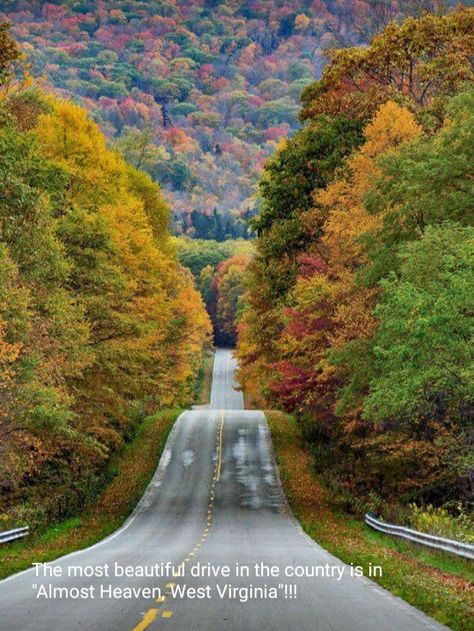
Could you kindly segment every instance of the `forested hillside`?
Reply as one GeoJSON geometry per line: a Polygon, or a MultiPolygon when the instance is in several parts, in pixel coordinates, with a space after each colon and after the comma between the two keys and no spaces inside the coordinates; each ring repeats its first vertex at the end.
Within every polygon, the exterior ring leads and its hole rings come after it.
{"type": "Polygon", "coordinates": [[[443,17],[428,14],[399,25],[392,23],[365,48],[347,48],[335,51],[320,80],[303,91],[302,129],[267,162],[261,183],[262,209],[255,221],[257,254],[249,269],[238,343],[241,383],[259,407],[275,405],[297,415],[313,451],[315,467],[324,474],[345,508],[360,511],[400,503],[434,504],[455,512],[469,508],[473,495],[473,335],[474,105],[472,56],[474,51],[474,10],[461,8],[443,17]]]}
{"type": "Polygon", "coordinates": [[[109,139],[114,139],[128,162],[148,172],[165,189],[173,210],[175,232],[221,241],[227,237],[249,236],[245,220],[256,212],[259,204],[254,195],[257,180],[265,159],[274,152],[281,139],[293,133],[298,127],[299,100],[302,89],[319,77],[325,61],[324,49],[366,42],[391,19],[401,19],[403,15],[418,14],[424,9],[443,10],[445,3],[435,0],[386,1],[382,0],[296,0],[292,2],[261,0],[230,1],[208,0],[109,0],[73,0],[45,2],[41,0],[2,0],[0,10],[13,24],[13,34],[27,54],[34,76],[40,76],[61,95],[78,101],[87,109],[109,139]]]}
{"type": "Polygon", "coordinates": [[[30,80],[17,81],[19,52],[4,23],[0,27],[0,499],[2,521],[34,525],[72,513],[97,489],[112,455],[131,437],[146,414],[167,406],[189,403],[204,347],[209,341],[210,323],[190,273],[178,264],[168,230],[169,209],[157,184],[148,175],[127,164],[121,156],[107,147],[106,138],[81,106],[41,93],[30,80]]]}

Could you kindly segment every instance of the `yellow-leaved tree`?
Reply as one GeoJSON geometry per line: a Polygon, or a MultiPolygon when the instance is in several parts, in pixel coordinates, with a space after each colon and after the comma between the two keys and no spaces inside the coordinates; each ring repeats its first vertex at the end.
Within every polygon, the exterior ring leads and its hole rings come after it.
{"type": "Polygon", "coordinates": [[[118,439],[113,430],[119,418],[125,424],[130,422],[127,410],[139,401],[146,407],[182,403],[189,394],[204,344],[211,332],[204,308],[186,273],[178,266],[170,243],[167,227],[169,210],[157,186],[149,176],[126,164],[122,157],[108,147],[104,136],[81,107],[65,101],[54,101],[51,112],[40,116],[36,132],[45,152],[70,175],[64,213],[59,222],[59,230],[70,258],[74,261],[70,284],[79,293],[91,325],[91,343],[96,359],[77,388],[80,399],[99,424],[98,431],[107,443],[118,439]]]}
{"type": "Polygon", "coordinates": [[[9,508],[30,506],[21,518],[31,523],[72,512],[96,486],[112,453],[130,437],[146,414],[164,407],[186,405],[190,400],[203,352],[211,336],[211,324],[190,274],[179,265],[168,231],[169,209],[157,184],[108,147],[105,137],[80,106],[30,91],[22,94],[21,89],[5,102],[0,100],[0,248],[0,478],[12,480],[0,490],[0,497],[9,508]]]}
{"type": "Polygon", "coordinates": [[[366,248],[362,237],[377,228],[382,220],[380,215],[369,214],[363,201],[380,172],[377,162],[378,158],[396,150],[403,144],[413,140],[421,133],[421,128],[416,122],[412,113],[396,104],[389,101],[380,108],[364,131],[365,143],[346,161],[342,177],[316,195],[317,214],[322,212],[325,217],[321,246],[329,268],[328,274],[334,287],[334,297],[335,311],[334,315],[335,329],[330,339],[333,348],[355,338],[369,339],[373,331],[374,323],[372,312],[377,291],[355,284],[355,272],[366,261],[366,248]]]}

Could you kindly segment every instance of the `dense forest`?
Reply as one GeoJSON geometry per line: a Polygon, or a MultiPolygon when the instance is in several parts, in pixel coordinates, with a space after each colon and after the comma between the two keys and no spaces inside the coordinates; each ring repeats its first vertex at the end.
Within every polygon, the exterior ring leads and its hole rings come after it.
{"type": "Polygon", "coordinates": [[[54,87],[57,94],[83,104],[108,138],[114,140],[127,161],[150,174],[165,189],[172,208],[174,233],[218,240],[251,236],[246,220],[257,212],[256,183],[266,158],[274,152],[282,138],[293,135],[297,128],[300,92],[319,77],[326,60],[325,49],[366,42],[392,19],[400,20],[405,15],[418,14],[424,10],[443,11],[446,3],[435,0],[356,0],[295,0],[291,2],[263,0],[228,1],[210,0],[109,0],[67,0],[62,2],[37,0],[1,0],[0,10],[12,24],[12,33],[27,54],[32,73],[54,87]]]}
{"type": "Polygon", "coordinates": [[[277,406],[296,415],[314,454],[314,466],[323,473],[346,509],[383,511],[389,504],[416,502],[462,512],[471,506],[474,488],[473,409],[474,227],[474,90],[473,86],[474,10],[459,8],[442,17],[432,14],[388,25],[367,47],[351,47],[335,50],[320,80],[307,87],[302,96],[302,129],[280,146],[266,165],[260,184],[262,207],[253,224],[258,234],[255,255],[243,280],[247,287],[240,319],[238,351],[241,384],[258,407],[277,406]]]}
{"type": "Polygon", "coordinates": [[[81,106],[43,93],[28,78],[17,80],[16,68],[23,63],[18,46],[11,39],[7,25],[0,24],[0,494],[2,520],[34,525],[73,513],[96,490],[112,456],[134,433],[146,414],[167,406],[187,404],[191,397],[204,346],[210,342],[210,322],[190,272],[179,266],[168,229],[169,209],[157,184],[145,173],[126,163],[119,153],[108,148],[105,137],[81,106]]]}
{"type": "Polygon", "coordinates": [[[472,506],[474,475],[472,423],[474,411],[472,337],[473,289],[473,93],[474,10],[433,1],[388,2],[384,0],[269,2],[74,0],[59,2],[0,0],[0,485],[1,515],[14,522],[41,523],[75,512],[106,477],[111,457],[131,438],[149,411],[190,403],[203,352],[212,343],[237,347],[239,378],[249,405],[282,409],[296,416],[319,471],[347,510],[387,513],[393,506],[431,504],[461,515],[472,506]]]}

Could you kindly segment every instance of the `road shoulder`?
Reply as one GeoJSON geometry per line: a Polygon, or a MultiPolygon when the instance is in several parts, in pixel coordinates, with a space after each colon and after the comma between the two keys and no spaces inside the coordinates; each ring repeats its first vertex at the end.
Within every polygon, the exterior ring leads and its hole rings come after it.
{"type": "Polygon", "coordinates": [[[469,578],[472,574],[472,564],[461,559],[453,558],[443,553],[432,552],[386,536],[371,530],[360,520],[348,515],[337,514],[331,507],[329,493],[313,471],[311,455],[305,447],[298,426],[293,418],[281,412],[266,411],[265,415],[270,428],[274,448],[283,486],[292,510],[306,533],[332,554],[349,564],[361,565],[366,572],[370,564],[383,566],[383,576],[375,579],[377,583],[443,624],[460,631],[466,631],[470,620],[474,620],[474,588],[469,578]]]}

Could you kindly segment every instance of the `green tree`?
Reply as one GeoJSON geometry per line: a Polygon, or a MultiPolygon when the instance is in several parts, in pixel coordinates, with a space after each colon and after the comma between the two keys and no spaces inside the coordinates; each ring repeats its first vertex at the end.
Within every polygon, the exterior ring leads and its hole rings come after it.
{"type": "Polygon", "coordinates": [[[341,119],[322,118],[318,123],[304,128],[285,144],[267,164],[260,185],[260,192],[263,201],[260,214],[252,222],[252,226],[258,233],[257,249],[267,267],[269,292],[275,298],[282,296],[293,285],[297,268],[297,257],[315,237],[319,236],[318,226],[314,226],[311,234],[304,224],[304,213],[313,206],[313,196],[315,191],[327,185],[347,154],[362,141],[362,131],[360,123],[341,119]]]}
{"type": "Polygon", "coordinates": [[[400,276],[392,275],[382,282],[382,298],[375,311],[380,322],[373,341],[374,373],[370,393],[364,404],[364,417],[374,421],[397,418],[410,425],[428,419],[448,419],[468,426],[468,411],[474,403],[474,355],[472,315],[474,311],[474,228],[445,223],[437,226],[429,226],[420,240],[405,245],[400,252],[400,276]]]}
{"type": "Polygon", "coordinates": [[[213,266],[209,264],[202,268],[199,274],[198,281],[198,288],[200,292],[206,306],[208,313],[212,313],[214,308],[215,296],[212,287],[212,281],[214,276],[215,270],[213,266]]]}
{"type": "Polygon", "coordinates": [[[382,172],[367,198],[368,211],[383,216],[382,227],[367,239],[371,262],[362,274],[370,284],[375,283],[386,274],[398,267],[397,247],[406,241],[420,238],[428,227],[449,220],[469,225],[474,222],[474,183],[473,174],[474,154],[474,92],[473,88],[455,97],[448,103],[446,123],[439,133],[433,136],[421,138],[403,148],[399,153],[388,156],[381,161],[382,172]]]}
{"type": "Polygon", "coordinates": [[[163,147],[158,146],[154,143],[155,135],[153,130],[150,126],[142,130],[130,127],[125,127],[122,134],[115,144],[115,148],[121,153],[126,161],[137,169],[142,169],[150,173],[154,172],[160,166],[162,162],[170,157],[163,147]]]}
{"type": "Polygon", "coordinates": [[[215,318],[215,335],[217,343],[227,345],[234,346],[237,339],[237,323],[239,314],[242,306],[241,299],[244,289],[244,276],[246,268],[251,260],[246,256],[234,256],[221,263],[218,267],[212,285],[216,295],[215,318]]]}
{"type": "MultiPolygon", "coordinates": [[[[2,112],[3,123],[0,127],[0,241],[6,277],[2,279],[0,302],[7,343],[21,346],[13,368],[14,378],[9,379],[9,412],[2,420],[8,424],[9,413],[15,419],[15,431],[26,431],[47,441],[51,451],[60,439],[74,434],[73,398],[64,386],[65,380],[77,377],[91,363],[91,354],[88,346],[90,330],[82,307],[68,287],[71,265],[57,231],[64,199],[63,193],[68,181],[67,173],[44,155],[33,135],[17,131],[13,117],[2,112]]],[[[82,438],[76,435],[79,444],[82,438]]]]}

